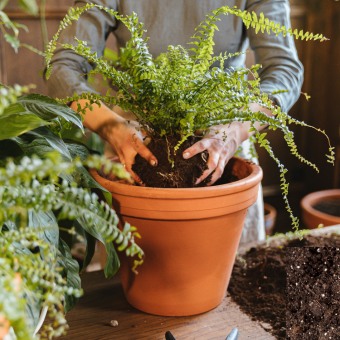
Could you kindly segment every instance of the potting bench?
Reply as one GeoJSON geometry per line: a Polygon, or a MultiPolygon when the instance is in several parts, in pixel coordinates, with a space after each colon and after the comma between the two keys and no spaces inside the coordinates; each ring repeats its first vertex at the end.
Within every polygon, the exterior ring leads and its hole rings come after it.
{"type": "Polygon", "coordinates": [[[251,320],[248,316],[241,312],[238,306],[227,296],[221,305],[209,312],[195,316],[183,317],[167,317],[151,315],[141,312],[131,307],[126,301],[118,278],[106,279],[102,271],[83,273],[82,278],[84,295],[73,310],[66,315],[70,328],[66,336],[59,338],[65,340],[109,340],[113,339],[130,340],[164,340],[166,331],[170,331],[176,340],[224,340],[233,328],[237,327],[239,331],[239,340],[246,339],[269,340],[275,338],[268,332],[260,324],[251,320]]]}

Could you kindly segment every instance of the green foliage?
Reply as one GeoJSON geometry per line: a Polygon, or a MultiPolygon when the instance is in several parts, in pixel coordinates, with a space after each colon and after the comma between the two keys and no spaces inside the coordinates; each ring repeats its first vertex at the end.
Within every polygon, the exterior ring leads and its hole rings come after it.
{"type": "Polygon", "coordinates": [[[104,244],[108,255],[105,271],[106,276],[112,276],[120,268],[116,249],[135,259],[134,271],[143,260],[143,252],[135,242],[135,238],[140,237],[135,227],[126,224],[121,231],[118,227],[118,218],[114,210],[94,193],[91,189],[101,190],[105,197],[110,197],[88,173],[87,168],[102,170],[129,181],[130,177],[121,164],[113,163],[97,155],[91,155],[86,146],[75,141],[62,139],[65,132],[72,128],[82,132],[83,128],[80,115],[64,105],[59,103],[48,97],[35,94],[27,94],[29,87],[16,86],[12,87],[0,86],[1,97],[0,104],[0,172],[0,271],[0,318],[9,321],[19,339],[33,339],[33,331],[42,307],[48,307],[48,322],[40,332],[41,338],[51,338],[61,334],[68,328],[63,314],[73,307],[81,293],[78,261],[72,258],[70,247],[73,245],[63,239],[66,232],[71,234],[74,241],[83,236],[87,249],[87,254],[83,270],[91,260],[93,253],[91,249],[97,239],[104,244]],[[22,286],[19,293],[13,281],[19,276],[22,286]],[[1,298],[2,294],[6,294],[8,300],[1,298]]]}
{"type": "MultiPolygon", "coordinates": [[[[293,214],[288,201],[288,184],[285,177],[287,170],[273,152],[265,133],[258,132],[253,124],[257,122],[268,126],[268,130],[280,130],[292,154],[302,162],[317,170],[316,166],[299,154],[290,125],[298,125],[315,129],[326,137],[329,147],[328,161],[334,164],[334,151],[325,132],[294,119],[274,105],[267,94],[260,91],[260,80],[257,72],[261,65],[255,65],[249,68],[225,69],[224,62],[238,53],[232,55],[227,53],[214,56],[214,33],[218,29],[216,23],[222,15],[234,15],[240,18],[246,27],[261,33],[290,35],[297,39],[327,41],[323,35],[291,29],[269,20],[261,13],[260,15],[225,6],[210,12],[197,28],[190,42],[192,48],[188,49],[182,46],[169,46],[166,52],[154,59],[149,52],[143,26],[135,13],[124,17],[110,9],[93,4],[87,4],[83,7],[71,9],[62,21],[57,32],[49,44],[45,54],[49,76],[51,69],[51,62],[61,31],[78,19],[84,12],[94,8],[105,11],[123,23],[131,33],[131,38],[120,52],[120,55],[114,66],[103,57],[99,57],[87,46],[87,42],[75,38],[75,44],[61,44],[64,48],[72,50],[97,66],[91,73],[102,75],[119,89],[116,96],[85,93],[67,98],[62,101],[74,101],[82,98],[90,100],[90,105],[102,101],[111,105],[117,105],[135,114],[139,122],[151,137],[177,136],[178,142],[175,150],[190,136],[194,135],[196,131],[205,131],[214,125],[227,124],[235,121],[251,123],[251,129],[254,133],[254,140],[265,149],[277,164],[280,172],[281,187],[285,203],[292,220],[294,229],[298,229],[298,220],[293,214]],[[250,103],[257,103],[273,112],[274,116],[270,117],[261,112],[253,112],[250,108],[250,103]]],[[[278,89],[275,93],[285,91],[278,89]]]]}
{"type": "MultiPolygon", "coordinates": [[[[17,52],[19,47],[23,45],[20,43],[19,36],[20,30],[27,31],[27,27],[24,25],[17,22],[12,21],[5,12],[4,10],[9,0],[1,0],[0,5],[0,29],[6,41],[10,44],[13,49],[17,52]]],[[[36,0],[19,0],[19,4],[22,9],[26,12],[32,15],[38,15],[38,6],[36,0]]],[[[25,47],[27,47],[39,53],[40,52],[31,47],[26,45],[25,47]]]]}
{"type": "MultiPolygon", "coordinates": [[[[82,293],[82,291],[67,284],[61,274],[55,247],[51,247],[50,243],[43,240],[37,236],[37,232],[28,228],[24,228],[8,230],[4,227],[0,232],[0,247],[1,255],[0,262],[1,266],[0,275],[0,313],[10,324],[13,329],[18,340],[27,340],[35,338],[33,335],[35,327],[37,323],[41,309],[47,308],[47,320],[44,324],[40,332],[42,338],[49,338],[63,334],[67,326],[64,314],[63,301],[65,297],[79,297],[82,293]],[[27,317],[28,312],[32,314],[32,318],[27,317]]],[[[41,227],[41,231],[45,230],[41,227]]]]}

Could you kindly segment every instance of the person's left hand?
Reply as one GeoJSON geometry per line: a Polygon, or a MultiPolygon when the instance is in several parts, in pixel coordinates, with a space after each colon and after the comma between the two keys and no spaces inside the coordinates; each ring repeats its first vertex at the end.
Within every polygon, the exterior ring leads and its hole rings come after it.
{"type": "Polygon", "coordinates": [[[209,130],[202,139],[183,152],[183,158],[187,159],[206,150],[209,155],[207,162],[207,168],[197,180],[195,184],[199,184],[211,174],[213,174],[208,185],[212,185],[222,176],[225,167],[228,162],[233,156],[241,143],[249,137],[249,130],[250,124],[237,122],[230,123],[232,124],[215,126],[209,129],[209,130]]]}

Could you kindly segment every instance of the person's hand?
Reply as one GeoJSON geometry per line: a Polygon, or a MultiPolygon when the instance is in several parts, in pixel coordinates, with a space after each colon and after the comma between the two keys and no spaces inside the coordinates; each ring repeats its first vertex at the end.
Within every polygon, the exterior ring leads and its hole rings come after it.
{"type": "Polygon", "coordinates": [[[215,126],[209,129],[209,130],[202,139],[183,152],[183,158],[187,159],[206,150],[209,155],[207,162],[207,168],[197,180],[195,184],[197,185],[207,178],[211,173],[212,175],[211,179],[208,185],[212,185],[222,176],[225,167],[229,160],[233,157],[239,146],[248,136],[245,130],[246,128],[242,123],[236,122],[230,123],[232,124],[215,126]]]}
{"type": "MultiPolygon", "coordinates": [[[[91,105],[91,109],[87,108],[84,117],[84,126],[100,135],[103,139],[107,141],[117,155],[120,161],[135,181],[142,185],[141,180],[132,170],[132,165],[137,154],[146,159],[148,163],[154,166],[157,165],[157,159],[151,152],[143,142],[145,137],[143,134],[141,129],[135,121],[128,121],[102,103],[101,105],[93,104],[91,105]]],[[[71,103],[71,108],[78,112],[78,105],[84,108],[89,106],[89,101],[82,99],[75,102],[71,103]]]]}
{"type": "MultiPolygon", "coordinates": [[[[212,185],[222,176],[225,167],[228,162],[234,155],[241,143],[251,136],[250,127],[251,126],[250,122],[241,123],[236,121],[226,125],[220,125],[212,127],[201,140],[193,145],[189,148],[183,151],[183,158],[187,159],[206,150],[209,155],[207,162],[207,168],[197,180],[195,184],[197,185],[207,178],[212,173],[211,181],[206,185],[212,185]]],[[[254,112],[261,111],[268,115],[272,115],[271,111],[256,103],[250,103],[249,108],[254,112]]],[[[263,129],[265,126],[255,122],[254,127],[259,130],[263,129]]]]}
{"type": "Polygon", "coordinates": [[[151,152],[144,143],[146,137],[143,133],[137,122],[133,121],[127,121],[124,119],[108,123],[104,126],[98,132],[111,146],[116,153],[120,161],[131,175],[134,180],[140,184],[142,184],[140,179],[132,169],[135,157],[137,153],[142,157],[147,160],[150,165],[155,166],[157,165],[157,159],[151,152]]]}

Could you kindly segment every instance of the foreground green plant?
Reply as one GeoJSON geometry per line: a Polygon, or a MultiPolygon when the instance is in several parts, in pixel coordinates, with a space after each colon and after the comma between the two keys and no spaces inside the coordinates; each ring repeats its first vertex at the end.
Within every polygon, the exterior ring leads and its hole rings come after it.
{"type": "MultiPolygon", "coordinates": [[[[0,249],[1,253],[0,262],[1,266],[0,273],[0,313],[3,325],[7,321],[7,327],[0,327],[0,334],[8,332],[11,326],[18,340],[34,339],[34,331],[38,323],[40,313],[47,311],[48,321],[45,321],[40,331],[41,337],[46,339],[63,334],[68,327],[65,319],[64,300],[65,296],[74,298],[78,298],[82,293],[80,289],[76,289],[69,285],[63,277],[57,254],[59,250],[37,236],[37,231],[29,228],[14,229],[10,230],[6,225],[0,233],[0,249]]],[[[44,227],[39,230],[44,233],[44,227]]]]}
{"type": "Polygon", "coordinates": [[[30,88],[17,85],[13,87],[0,86],[0,244],[0,334],[6,325],[12,327],[18,339],[35,339],[33,332],[41,312],[46,306],[49,320],[40,331],[41,338],[50,338],[61,335],[67,328],[64,314],[73,307],[81,293],[80,270],[85,269],[92,259],[97,241],[104,243],[107,254],[107,260],[104,271],[107,276],[111,276],[120,268],[116,249],[135,259],[133,271],[143,260],[143,252],[134,241],[139,235],[134,227],[127,224],[119,230],[117,214],[91,190],[97,190],[110,200],[110,196],[89,175],[87,168],[99,169],[130,182],[130,177],[121,164],[112,163],[97,155],[91,155],[86,146],[77,141],[61,139],[63,133],[71,128],[83,131],[81,117],[65,105],[60,104],[51,98],[36,94],[28,94],[30,88]],[[82,269],[71,254],[72,244],[80,239],[86,245],[86,252],[82,269]],[[64,239],[71,233],[71,241],[64,239]],[[19,280],[20,286],[14,283],[19,280]],[[1,298],[5,294],[7,298],[1,298]]]}
{"type": "MultiPolygon", "coordinates": [[[[269,94],[260,91],[260,79],[257,72],[262,65],[255,65],[249,68],[225,69],[224,62],[237,54],[224,53],[217,56],[213,55],[214,33],[217,28],[216,23],[221,15],[234,15],[241,18],[246,27],[261,33],[290,35],[297,39],[327,41],[323,35],[300,31],[287,28],[269,20],[263,16],[224,6],[209,13],[206,18],[197,28],[190,43],[192,47],[188,49],[182,46],[169,46],[167,51],[155,59],[148,50],[147,40],[144,36],[145,30],[135,13],[129,16],[122,16],[113,10],[93,4],[88,4],[83,7],[71,9],[61,22],[58,30],[46,49],[47,78],[51,71],[51,61],[61,32],[79,18],[83,13],[95,7],[113,16],[127,27],[132,37],[121,51],[117,63],[111,64],[105,57],[100,57],[87,46],[87,42],[75,38],[75,44],[60,44],[63,48],[72,50],[97,66],[91,73],[101,75],[112,82],[118,89],[116,96],[85,93],[61,100],[65,102],[87,99],[90,105],[78,111],[82,112],[93,103],[104,102],[109,105],[117,105],[128,111],[133,112],[144,130],[153,138],[175,136],[178,141],[173,150],[169,150],[169,159],[183,142],[198,131],[206,131],[211,127],[222,124],[228,124],[235,121],[251,123],[251,130],[254,134],[253,141],[266,150],[270,156],[276,163],[280,172],[280,184],[284,200],[294,228],[298,230],[298,220],[293,214],[288,201],[288,184],[285,176],[288,170],[275,155],[267,138],[267,133],[258,131],[255,127],[256,122],[267,125],[269,130],[280,130],[292,154],[302,162],[318,171],[317,166],[306,159],[298,152],[290,125],[297,125],[314,129],[326,137],[330,151],[326,156],[328,162],[334,163],[334,152],[328,137],[324,131],[291,117],[272,102],[269,94]],[[253,112],[250,108],[250,103],[257,103],[273,112],[273,116],[269,117],[261,111],[253,112]]],[[[279,88],[277,92],[287,90],[279,88]]]]}
{"type": "MultiPolygon", "coordinates": [[[[16,21],[11,20],[9,16],[6,14],[5,9],[9,1],[10,0],[0,0],[0,30],[6,42],[13,48],[15,52],[18,52],[19,48],[23,47],[28,49],[33,52],[43,56],[42,52],[31,45],[20,42],[19,36],[22,31],[28,32],[27,26],[23,24],[16,21]]],[[[36,0],[18,0],[18,3],[22,10],[31,15],[37,17],[39,12],[38,4],[36,0]]],[[[45,23],[43,15],[42,18],[42,27],[43,35],[46,36],[45,27],[45,23]]],[[[46,0],[40,1],[40,6],[44,7],[46,0]]]]}

